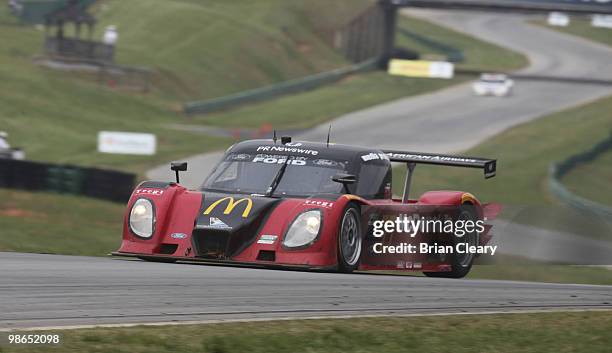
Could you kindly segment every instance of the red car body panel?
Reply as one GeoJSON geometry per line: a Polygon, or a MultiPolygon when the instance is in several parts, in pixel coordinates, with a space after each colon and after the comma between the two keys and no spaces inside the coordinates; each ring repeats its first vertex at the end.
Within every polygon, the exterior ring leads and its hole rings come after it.
{"type": "MultiPolygon", "coordinates": [[[[339,224],[346,206],[350,201],[372,208],[399,207],[408,212],[421,205],[460,205],[468,199],[475,205],[480,206],[480,202],[470,194],[457,191],[438,191],[425,193],[417,200],[411,200],[406,204],[390,199],[368,200],[352,195],[342,195],[335,200],[312,198],[292,198],[284,199],[268,214],[264,223],[259,229],[255,239],[259,239],[264,234],[278,235],[278,240],[272,244],[261,244],[255,241],[235,256],[221,259],[203,259],[197,256],[192,240],[195,221],[202,211],[202,202],[205,192],[191,191],[175,183],[170,183],[166,189],[157,188],[137,187],[131,197],[124,218],[122,247],[114,255],[134,256],[185,261],[218,261],[266,266],[278,266],[326,269],[334,269],[337,265],[337,245],[339,224]],[[323,214],[322,228],[318,239],[311,245],[303,249],[285,249],[282,244],[282,238],[292,222],[300,213],[311,209],[320,209],[323,214]],[[136,200],[146,198],[154,202],[156,217],[154,235],[149,239],[143,239],[132,233],[128,224],[129,211],[136,200]],[[262,252],[274,253],[274,260],[260,258],[262,252]],[[181,237],[172,236],[179,233],[181,237]]],[[[399,268],[395,265],[373,264],[362,260],[359,269],[364,270],[380,269],[413,271],[450,271],[450,264],[446,262],[429,263],[423,255],[403,255],[403,262],[419,264],[415,267],[407,267],[399,268]]],[[[494,207],[477,207],[481,214],[487,214],[491,218],[496,212],[494,207]]],[[[481,235],[481,245],[486,244],[490,238],[488,226],[486,233],[481,235]]],[[[237,207],[233,212],[241,212],[237,207]]]]}

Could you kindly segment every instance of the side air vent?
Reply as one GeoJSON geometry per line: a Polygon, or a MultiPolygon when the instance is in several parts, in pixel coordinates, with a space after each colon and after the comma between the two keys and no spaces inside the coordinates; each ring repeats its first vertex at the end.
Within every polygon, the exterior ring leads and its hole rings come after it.
{"type": "Polygon", "coordinates": [[[274,262],[275,260],[275,251],[265,250],[260,250],[257,257],[257,260],[264,261],[269,261],[274,262]]]}
{"type": "Polygon", "coordinates": [[[174,254],[176,251],[178,247],[178,245],[176,244],[161,244],[159,251],[159,254],[170,255],[174,254]]]}

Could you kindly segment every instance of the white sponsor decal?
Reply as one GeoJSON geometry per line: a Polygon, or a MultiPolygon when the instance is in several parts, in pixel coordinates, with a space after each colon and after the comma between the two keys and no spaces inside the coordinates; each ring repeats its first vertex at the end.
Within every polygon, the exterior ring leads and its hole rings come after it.
{"type": "Polygon", "coordinates": [[[210,221],[209,223],[210,227],[221,228],[232,228],[218,218],[214,217],[210,217],[210,221]]]}
{"type": "Polygon", "coordinates": [[[279,236],[275,235],[263,234],[263,236],[262,234],[257,242],[259,244],[263,244],[270,245],[275,243],[278,237],[279,236]]]}
{"type": "Polygon", "coordinates": [[[476,163],[480,161],[478,160],[469,158],[446,156],[442,156],[434,155],[432,156],[426,155],[408,154],[394,153],[387,153],[388,157],[396,159],[408,159],[413,160],[438,161],[458,162],[471,163],[476,163]]]}
{"type": "Polygon", "coordinates": [[[246,160],[250,159],[251,156],[248,154],[235,154],[237,155],[232,155],[230,159],[235,160],[246,160]]]}
{"type": "MultiPolygon", "coordinates": [[[[256,163],[277,164],[284,164],[287,160],[288,156],[278,155],[270,155],[260,154],[256,155],[252,162],[256,163]]],[[[292,157],[288,163],[288,164],[301,166],[306,165],[306,160],[302,157],[292,157]]]]}
{"type": "Polygon", "coordinates": [[[297,154],[305,154],[315,156],[319,154],[319,152],[315,150],[309,149],[304,149],[296,147],[293,147],[288,144],[285,146],[259,146],[257,149],[258,152],[285,152],[297,154]]]}
{"type": "Polygon", "coordinates": [[[364,162],[365,162],[373,160],[388,160],[389,158],[390,157],[383,153],[368,153],[370,154],[360,156],[364,162]]]}
{"type": "Polygon", "coordinates": [[[337,162],[332,160],[322,159],[318,159],[313,161],[313,164],[321,166],[327,166],[331,167],[336,166],[340,163],[337,162]]]}
{"type": "Polygon", "coordinates": [[[304,203],[304,205],[314,206],[318,206],[328,208],[334,207],[333,206],[334,203],[330,201],[312,200],[306,200],[304,203]]]}
{"type": "Polygon", "coordinates": [[[184,233],[172,233],[171,236],[171,238],[176,239],[183,239],[187,238],[187,235],[184,233]]]}
{"type": "Polygon", "coordinates": [[[140,195],[151,195],[155,196],[158,195],[162,195],[164,191],[163,189],[145,188],[139,188],[134,191],[135,194],[140,195]]]}
{"type": "Polygon", "coordinates": [[[102,153],[121,154],[144,155],[154,155],[156,152],[156,136],[152,134],[142,133],[114,132],[110,131],[101,131],[98,135],[98,151],[102,153]]]}

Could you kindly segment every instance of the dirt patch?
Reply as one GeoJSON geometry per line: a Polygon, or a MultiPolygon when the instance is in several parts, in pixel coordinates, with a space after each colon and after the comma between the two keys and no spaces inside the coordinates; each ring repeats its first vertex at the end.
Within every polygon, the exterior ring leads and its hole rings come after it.
{"type": "Polygon", "coordinates": [[[43,213],[34,212],[27,210],[15,208],[11,208],[7,209],[0,209],[0,216],[20,218],[47,218],[47,215],[43,213]]]}

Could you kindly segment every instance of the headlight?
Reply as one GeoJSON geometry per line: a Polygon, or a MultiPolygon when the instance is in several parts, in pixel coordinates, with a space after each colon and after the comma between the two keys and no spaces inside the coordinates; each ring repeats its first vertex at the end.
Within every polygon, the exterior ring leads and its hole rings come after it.
{"type": "Polygon", "coordinates": [[[153,235],[155,222],[154,206],[150,200],[141,198],[134,202],[129,215],[129,227],[134,234],[140,237],[149,238],[153,235]]]}
{"type": "Polygon", "coordinates": [[[311,210],[302,213],[296,217],[296,218],[291,224],[283,240],[283,245],[290,248],[302,247],[308,245],[316,239],[320,231],[322,214],[320,210],[311,210]]]}

